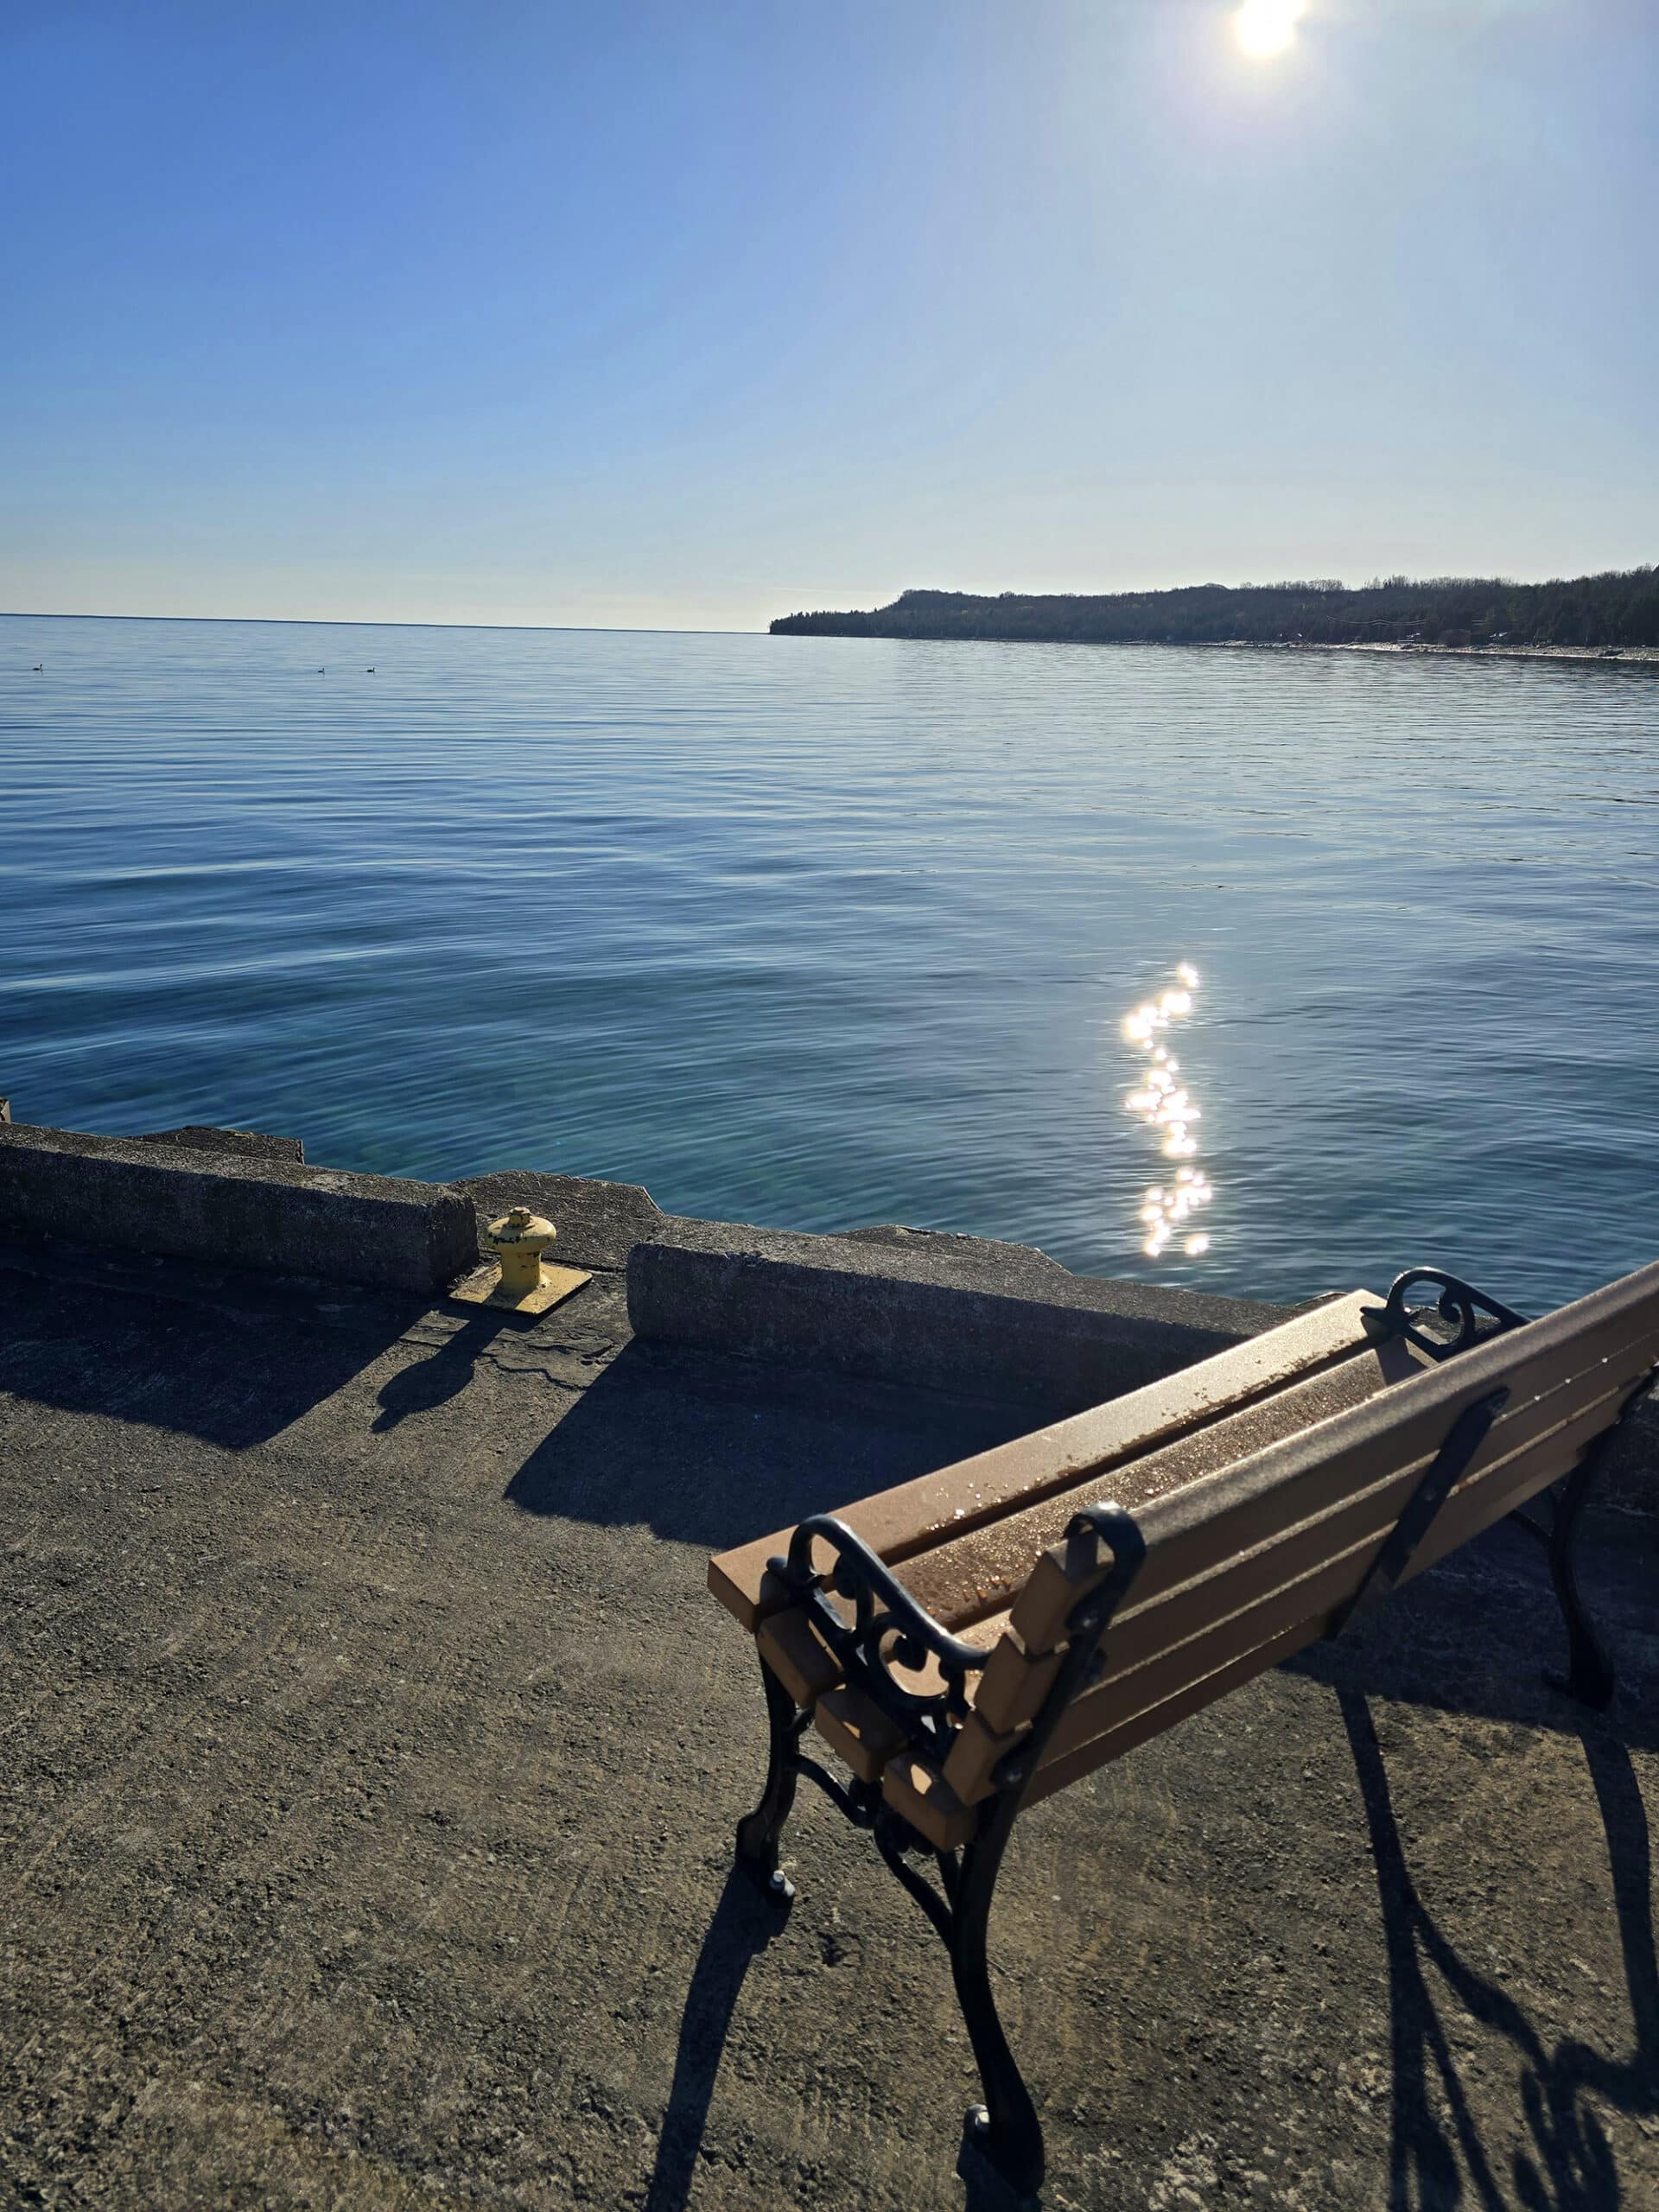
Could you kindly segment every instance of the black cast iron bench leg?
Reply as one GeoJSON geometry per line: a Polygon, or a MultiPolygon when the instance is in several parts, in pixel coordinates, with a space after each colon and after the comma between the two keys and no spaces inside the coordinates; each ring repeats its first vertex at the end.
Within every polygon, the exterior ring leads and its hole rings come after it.
{"type": "Polygon", "coordinates": [[[798,1743],[810,1718],[810,1713],[798,1711],[793,1698],[762,1660],[760,1665],[769,1722],[769,1764],[760,1802],[739,1824],[737,1834],[737,1862],[763,1891],[781,1904],[791,1902],[795,1891],[779,1866],[779,1839],[794,1802],[800,1770],[798,1743]]]}
{"type": "Polygon", "coordinates": [[[969,2113],[968,2138],[1021,2199],[1036,2196],[1044,2179],[1046,2161],[1043,2135],[1034,2106],[1014,2056],[996,2009],[988,1974],[987,1943],[988,1915],[1000,1866],[1018,1808],[1018,1793],[1005,1793],[988,1804],[979,1831],[965,1849],[953,1880],[946,1877],[951,1903],[948,1941],[954,1983],[986,2099],[969,2113]]]}
{"type": "MultiPolygon", "coordinates": [[[[1034,2197],[1045,2177],[1041,2126],[997,2013],[986,1958],[988,1916],[1000,1866],[1028,1783],[1060,1718],[1093,1673],[1102,1637],[1145,1555],[1145,1542],[1131,1515],[1106,1502],[1072,1515],[1065,1541],[1104,1572],[1065,1619],[1064,1657],[1045,1701],[1014,1757],[1003,1762],[966,1843],[956,1851],[934,1846],[884,1803],[881,1783],[858,1779],[844,1787],[799,1750],[799,1738],[810,1719],[761,1659],[770,1727],[769,1770],[760,1802],[738,1829],[739,1861],[760,1885],[783,1902],[794,1894],[778,1865],[778,1841],[802,1774],[814,1781],[855,1825],[869,1828],[887,1865],[929,1917],[947,1946],[955,1987],[986,2099],[969,2114],[969,2140],[1021,2199],[1034,2197]],[[907,1862],[907,1853],[931,1853],[941,1880],[938,1890],[907,1862]]],[[[820,1516],[795,1529],[788,1557],[768,1563],[810,1608],[813,1627],[855,1684],[942,1758],[948,1746],[947,1718],[966,1713],[965,1676],[986,1663],[986,1652],[949,1634],[920,1609],[884,1562],[842,1522],[820,1516]],[[914,1673],[929,1651],[939,1660],[946,1689],[920,1696],[893,1679],[890,1662],[914,1673]],[[831,1574],[814,1568],[813,1543],[832,1545],[838,1560],[831,1574]],[[822,1593],[827,1586],[855,1605],[856,1618],[850,1626],[822,1593]]]]}
{"type": "MultiPolygon", "coordinates": [[[[890,1866],[928,1912],[946,1942],[957,1998],[983,2090],[985,2102],[969,2113],[968,2139],[1021,2199],[1036,2196],[1045,2176],[1045,2150],[1040,2124],[997,2012],[989,1978],[987,1944],[988,1916],[995,1884],[1018,1808],[1018,1793],[1004,1793],[986,1804],[979,1831],[961,1853],[935,1853],[945,1893],[943,1898],[902,1862],[901,1849],[922,1844],[899,1821],[876,1820],[874,1809],[834,1789],[830,1792],[863,1824],[877,1825],[878,1840],[890,1866]]],[[[790,1694],[762,1661],[760,1668],[769,1719],[769,1765],[761,1799],[737,1829],[737,1862],[764,1894],[785,1904],[795,1893],[779,1866],[779,1842],[804,1771],[823,1779],[798,1747],[811,1715],[798,1710],[790,1694]]]]}

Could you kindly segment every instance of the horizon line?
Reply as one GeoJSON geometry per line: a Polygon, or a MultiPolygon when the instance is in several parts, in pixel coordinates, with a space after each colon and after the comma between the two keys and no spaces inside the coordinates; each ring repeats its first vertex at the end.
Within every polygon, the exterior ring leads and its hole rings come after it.
{"type": "Polygon", "coordinates": [[[721,630],[666,626],[536,625],[479,622],[436,622],[394,618],[274,617],[116,613],[81,610],[57,611],[0,609],[0,620],[98,620],[257,624],[271,626],[412,627],[426,629],[473,629],[535,633],[558,632],[609,634],[730,635],[767,635],[767,628],[721,630]]]}

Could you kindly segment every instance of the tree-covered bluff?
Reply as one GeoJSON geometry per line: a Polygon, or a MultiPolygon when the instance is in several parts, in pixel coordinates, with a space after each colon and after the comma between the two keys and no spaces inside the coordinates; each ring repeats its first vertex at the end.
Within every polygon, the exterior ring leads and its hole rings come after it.
{"type": "Polygon", "coordinates": [[[1329,580],[1230,587],[1212,583],[1166,590],[1099,594],[976,594],[915,588],[875,610],[796,613],[772,621],[771,632],[926,639],[1101,643],[1507,645],[1567,648],[1659,647],[1659,566],[1531,584],[1501,579],[1380,577],[1354,590],[1329,580]]]}

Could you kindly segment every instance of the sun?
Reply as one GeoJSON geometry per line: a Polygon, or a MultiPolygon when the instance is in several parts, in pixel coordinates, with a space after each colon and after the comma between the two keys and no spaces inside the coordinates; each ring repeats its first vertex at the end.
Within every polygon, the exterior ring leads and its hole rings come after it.
{"type": "Polygon", "coordinates": [[[1241,51],[1250,59],[1268,60],[1283,54],[1294,43],[1297,23],[1306,11],[1306,0],[1242,0],[1232,18],[1235,39],[1241,51]]]}

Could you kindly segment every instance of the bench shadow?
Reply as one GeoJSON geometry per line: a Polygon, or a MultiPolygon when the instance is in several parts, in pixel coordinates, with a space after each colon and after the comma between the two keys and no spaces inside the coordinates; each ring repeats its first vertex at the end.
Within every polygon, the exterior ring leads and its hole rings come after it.
{"type": "MultiPolygon", "coordinates": [[[[734,1865],[702,1944],[683,2011],[673,2077],[660,2131],[656,2159],[641,2212],[684,2212],[697,2170],[710,2104],[729,2029],[749,1967],[788,1923],[789,1912],[761,1895],[749,1878],[734,1865]]],[[[1016,2201],[1007,2185],[966,2139],[956,2168],[963,2188],[963,2212],[1007,2212],[1016,2201]]]]}
{"type": "Polygon", "coordinates": [[[1605,1833],[1624,1963],[1637,2042],[1629,2058],[1613,2059],[1573,2037],[1548,2045],[1516,2001],[1460,1957],[1416,1893],[1395,1817],[1386,1769],[1367,1699],[1350,1689],[1338,1695],[1365,1809],[1380,1898],[1389,1980],[1393,2104],[1388,2202],[1389,2212],[1431,2212],[1472,2202],[1496,2212],[1611,2212],[1625,2202],[1611,2145],[1590,2096],[1641,2119],[1659,2115],[1659,1979],[1651,1907],[1651,1851],[1645,1810],[1628,1751],[1611,1733],[1587,1721],[1580,1730],[1605,1833]],[[1465,2012],[1510,2043],[1522,2065],[1522,2094],[1532,2150],[1516,2154],[1507,2178],[1497,2172],[1481,2140],[1430,1983],[1431,1968],[1465,2012]],[[1437,2082],[1446,2113],[1437,2113],[1430,2089],[1437,2082]]]}
{"type": "Polygon", "coordinates": [[[655,2164],[644,2202],[643,2212],[684,2212],[696,2169],[713,2092],[733,2015],[749,1965],[787,1923],[788,1912],[761,1895],[749,1878],[734,1866],[701,1947],[683,2009],[671,2085],[661,2128],[655,2164]]]}
{"type": "Polygon", "coordinates": [[[1023,1433],[1033,1424],[1029,1408],[957,1401],[925,1391],[906,1391],[839,1375],[810,1375],[709,1356],[684,1358],[632,1341],[587,1385],[512,1475],[505,1494],[519,1510],[603,1525],[644,1524],[661,1537],[720,1550],[917,1476],[1023,1433]]]}
{"type": "MultiPolygon", "coordinates": [[[[1583,1733],[1584,1709],[1547,1682],[1547,1670],[1567,1665],[1567,1638],[1541,1548],[1519,1529],[1499,1524],[1412,1581],[1368,1622],[1354,1624],[1336,1642],[1314,1643],[1283,1663],[1285,1670],[1319,1681],[1337,1694],[1356,1693],[1560,1733],[1583,1733]]],[[[1659,1541],[1618,1516],[1586,1522],[1580,1569],[1592,1617],[1620,1677],[1611,1719],[1622,1740],[1635,1751],[1659,1751],[1659,1687],[1645,1662],[1659,1541]]]]}

